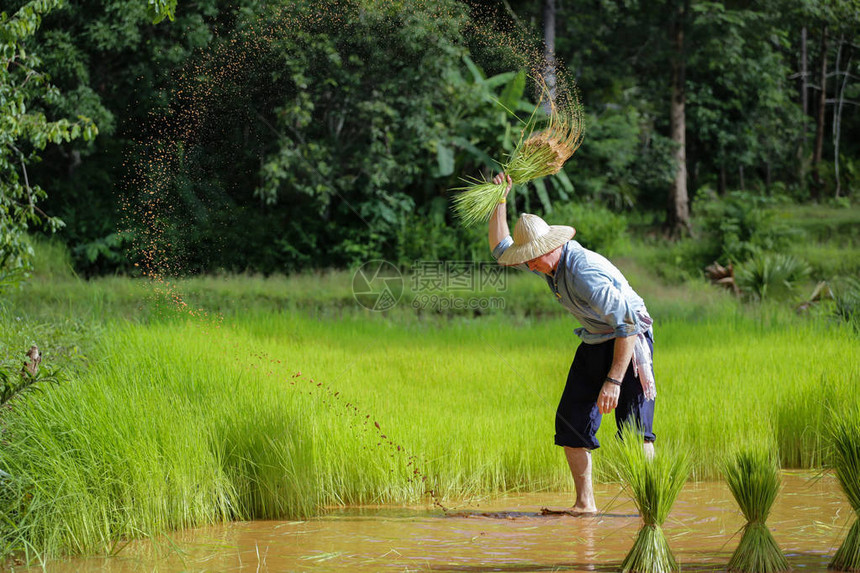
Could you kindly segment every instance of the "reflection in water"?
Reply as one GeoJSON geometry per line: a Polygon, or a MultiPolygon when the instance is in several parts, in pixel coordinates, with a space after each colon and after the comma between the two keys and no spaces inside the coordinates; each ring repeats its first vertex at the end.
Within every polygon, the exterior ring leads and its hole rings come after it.
{"type": "MultiPolygon", "coordinates": [[[[131,543],[113,557],[87,558],[49,563],[48,572],[217,571],[229,572],[284,571],[460,571],[464,572],[585,571],[616,571],[638,532],[639,520],[631,503],[618,494],[618,486],[599,486],[598,502],[606,511],[599,516],[578,518],[561,515],[541,515],[541,507],[563,508],[558,502],[571,498],[570,494],[528,494],[500,498],[465,512],[453,512],[447,516],[436,510],[421,508],[374,508],[340,509],[308,521],[236,523],[195,529],[159,539],[131,543]]],[[[825,572],[827,562],[845,535],[851,512],[832,475],[816,479],[809,474],[787,473],[768,523],[794,569],[825,572]]],[[[726,564],[739,539],[744,521],[726,486],[721,483],[688,483],[664,526],[672,548],[684,571],[717,571],[726,564]]]]}

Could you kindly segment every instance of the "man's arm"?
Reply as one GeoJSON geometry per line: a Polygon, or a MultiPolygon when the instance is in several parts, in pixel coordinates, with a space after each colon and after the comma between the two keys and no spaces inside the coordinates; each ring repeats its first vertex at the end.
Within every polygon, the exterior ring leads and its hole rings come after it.
{"type": "MultiPolygon", "coordinates": [[[[490,250],[492,250],[506,237],[510,235],[506,213],[506,203],[499,203],[490,218],[489,223],[489,232],[488,237],[490,250]]],[[[494,177],[494,183],[499,184],[503,183],[506,178],[508,185],[505,194],[506,198],[512,186],[512,181],[509,175],[500,174],[494,177]]]]}
{"type": "MultiPolygon", "coordinates": [[[[618,381],[622,381],[630,363],[637,337],[635,336],[620,337],[614,338],[614,349],[613,360],[608,373],[607,377],[611,378],[618,381]]],[[[617,407],[620,391],[620,386],[605,380],[597,401],[599,411],[603,414],[607,414],[617,407]]]]}

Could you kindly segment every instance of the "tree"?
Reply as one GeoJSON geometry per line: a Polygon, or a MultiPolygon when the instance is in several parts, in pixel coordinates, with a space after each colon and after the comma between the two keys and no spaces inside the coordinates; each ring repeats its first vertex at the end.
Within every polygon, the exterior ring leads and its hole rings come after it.
{"type": "Polygon", "coordinates": [[[788,180],[793,176],[796,144],[802,137],[803,117],[799,107],[793,101],[794,92],[788,82],[791,69],[786,53],[789,45],[789,33],[771,13],[742,9],[728,9],[718,3],[700,5],[691,41],[698,49],[691,55],[688,93],[691,142],[689,158],[693,169],[706,173],[701,178],[708,182],[716,178],[719,194],[725,195],[729,173],[737,174],[736,182],[742,188],[746,187],[745,169],[758,169],[765,181],[765,188],[769,190],[774,174],[788,180]]]}
{"type": "Polygon", "coordinates": [[[99,136],[91,143],[80,140],[51,146],[42,153],[43,161],[32,176],[45,188],[51,190],[41,207],[67,224],[55,236],[67,245],[78,272],[85,275],[133,269],[126,252],[132,241],[132,235],[119,232],[127,213],[124,206],[124,199],[137,161],[134,139],[147,137],[153,123],[150,118],[164,116],[182,67],[193,54],[205,48],[219,34],[228,32],[234,27],[238,11],[245,8],[247,3],[225,7],[226,0],[203,0],[183,4],[169,24],[169,13],[160,24],[153,24],[152,5],[138,0],[77,0],[46,16],[35,39],[43,59],[43,67],[59,90],[58,112],[74,110],[91,118],[99,128],[99,136]]]}
{"type": "MultiPolygon", "coordinates": [[[[810,116],[814,123],[816,135],[809,150],[805,126],[798,154],[800,173],[804,177],[808,168],[811,172],[811,182],[809,186],[809,198],[819,201],[830,183],[821,165],[828,153],[826,131],[828,116],[832,119],[832,143],[834,176],[834,192],[837,197],[841,192],[842,127],[845,119],[845,102],[856,108],[857,103],[848,101],[856,74],[850,70],[853,59],[852,53],[860,26],[860,4],[853,0],[768,0],[763,7],[771,13],[781,15],[784,28],[790,30],[799,40],[792,48],[798,60],[795,77],[799,78],[801,104],[804,116],[810,116]],[[809,100],[810,91],[813,95],[814,105],[809,100]]],[[[849,171],[853,167],[849,161],[849,171]]]]}
{"type": "Polygon", "coordinates": [[[828,27],[826,23],[821,26],[820,35],[820,45],[819,54],[820,58],[819,73],[819,89],[816,110],[816,130],[812,163],[812,174],[813,178],[812,193],[813,200],[820,200],[823,183],[820,174],[819,170],[823,152],[825,119],[826,115],[827,81],[828,27]]]}
{"type": "Polygon", "coordinates": [[[675,7],[672,22],[671,40],[672,46],[671,70],[670,136],[675,146],[674,156],[676,167],[676,171],[670,191],[667,210],[666,227],[670,234],[677,236],[690,234],[691,230],[689,199],[687,186],[686,101],[686,52],[684,40],[690,6],[690,0],[680,0],[675,7]]]}
{"type": "MultiPolygon", "coordinates": [[[[558,52],[577,73],[576,79],[582,88],[587,107],[598,110],[598,116],[617,124],[619,113],[629,118],[638,118],[640,123],[625,131],[638,134],[642,167],[629,169],[626,185],[638,189],[638,198],[666,212],[665,227],[671,234],[684,234],[690,231],[689,199],[687,190],[686,127],[686,61],[689,56],[685,37],[693,23],[689,0],[663,0],[652,2],[632,0],[621,3],[600,0],[591,4],[589,9],[582,5],[560,11],[564,33],[559,33],[558,52]],[[630,177],[635,173],[644,174],[656,165],[661,166],[650,174],[647,188],[640,177],[630,177]],[[667,158],[673,162],[673,172],[667,181],[662,166],[667,158]],[[622,110],[628,106],[636,107],[638,114],[622,110]],[[665,147],[666,138],[674,144],[665,147]]],[[[590,134],[582,146],[588,155],[588,146],[595,144],[590,134]]],[[[614,128],[604,133],[619,132],[614,128]]]]}
{"type": "MultiPolygon", "coordinates": [[[[12,283],[25,277],[31,266],[32,250],[26,238],[27,230],[42,229],[53,232],[63,227],[63,220],[46,213],[41,207],[49,194],[44,187],[34,182],[32,166],[41,161],[43,153],[51,148],[77,140],[92,141],[100,132],[91,116],[96,114],[103,118],[108,117],[91,90],[60,91],[46,71],[46,60],[61,60],[60,54],[69,47],[66,36],[54,36],[50,41],[36,40],[37,35],[46,17],[62,12],[64,0],[32,0],[22,4],[11,17],[6,11],[0,13],[0,285],[12,283]]],[[[148,7],[150,17],[157,21],[167,18],[173,19],[176,0],[149,0],[148,7]]]]}
{"type": "Polygon", "coordinates": [[[0,13],[0,285],[16,281],[23,277],[29,269],[32,250],[24,235],[29,228],[43,226],[53,231],[62,226],[62,220],[46,215],[37,204],[47,196],[45,190],[30,181],[28,166],[39,160],[39,153],[50,143],[57,144],[79,138],[92,139],[97,135],[97,128],[88,117],[81,115],[74,118],[48,119],[52,106],[59,97],[59,92],[40,69],[41,60],[28,45],[45,15],[61,6],[62,0],[33,0],[23,5],[11,18],[6,12],[0,13]]]}

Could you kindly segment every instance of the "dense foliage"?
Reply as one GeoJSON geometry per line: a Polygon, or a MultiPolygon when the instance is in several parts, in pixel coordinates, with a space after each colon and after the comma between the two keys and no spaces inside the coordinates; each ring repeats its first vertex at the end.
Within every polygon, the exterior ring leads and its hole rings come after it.
{"type": "MultiPolygon", "coordinates": [[[[72,250],[77,268],[89,274],[132,269],[132,245],[164,250],[174,269],[280,271],[348,265],[380,256],[404,264],[420,258],[476,259],[488,256],[478,233],[458,228],[450,213],[451,190],[465,177],[487,175],[516,142],[519,122],[511,113],[528,114],[533,97],[522,60],[541,38],[543,2],[395,2],[360,0],[284,0],[265,7],[255,2],[149,0],[12,1],[5,6],[0,27],[3,60],[0,66],[0,207],[3,211],[0,269],[26,269],[28,248],[21,232],[36,225],[58,232],[72,250]],[[157,188],[160,199],[157,224],[141,215],[141,196],[157,188]],[[487,29],[496,43],[478,39],[474,29],[487,29]],[[513,30],[514,42],[504,42],[502,32],[513,30]]],[[[860,126],[857,39],[860,16],[856,3],[770,0],[734,3],[683,0],[595,2],[557,5],[555,51],[578,84],[589,120],[585,143],[558,177],[515,191],[512,212],[526,210],[549,215],[571,204],[598,205],[640,221],[664,223],[668,194],[678,169],[669,118],[672,74],[681,58],[686,109],[686,170],[695,232],[704,233],[710,257],[741,263],[760,253],[737,251],[731,229],[708,229],[712,215],[701,207],[735,189],[745,192],[741,201],[730,199],[724,208],[753,208],[766,195],[804,201],[856,196],[860,126]],[[683,51],[676,51],[677,31],[683,31],[683,51]]],[[[684,263],[696,267],[709,262],[700,254],[684,263]]]]}
{"type": "Polygon", "coordinates": [[[193,62],[194,76],[187,72],[179,82],[191,94],[168,121],[184,131],[167,135],[169,141],[183,136],[187,125],[193,126],[168,167],[160,160],[154,170],[169,168],[168,201],[160,201],[170,222],[158,240],[179,251],[185,269],[288,271],[307,267],[340,266],[377,257],[418,257],[422,253],[407,251],[407,226],[416,210],[445,214],[447,201],[443,191],[456,183],[456,173],[493,163],[488,154],[509,145],[512,122],[499,107],[518,107],[524,91],[524,76],[514,73],[487,78],[458,43],[466,16],[432,19],[416,10],[413,14],[343,4],[342,11],[297,30],[294,21],[314,21],[301,4],[286,12],[267,13],[250,19],[245,30],[219,42],[210,55],[193,62]]]}
{"type": "Polygon", "coordinates": [[[36,184],[31,184],[27,168],[38,160],[38,153],[49,143],[59,144],[81,138],[89,141],[97,134],[96,127],[89,118],[79,113],[71,120],[65,117],[54,119],[49,117],[58,111],[65,116],[63,108],[64,98],[40,67],[42,62],[38,56],[28,51],[25,46],[32,38],[41,24],[42,17],[63,3],[59,0],[34,0],[24,5],[11,17],[4,12],[0,13],[0,285],[16,279],[28,270],[32,250],[26,241],[24,234],[30,227],[43,225],[52,230],[62,227],[62,221],[54,217],[49,217],[35,204],[46,197],[45,189],[36,184]]]}

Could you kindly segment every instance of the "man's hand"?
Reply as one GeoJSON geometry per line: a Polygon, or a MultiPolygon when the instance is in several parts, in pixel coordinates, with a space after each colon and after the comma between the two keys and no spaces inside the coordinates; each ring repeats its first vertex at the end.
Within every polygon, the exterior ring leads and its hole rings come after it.
{"type": "Polygon", "coordinates": [[[620,393],[620,386],[607,381],[604,383],[597,400],[597,404],[600,414],[608,414],[617,407],[620,393]]]}
{"type": "Polygon", "coordinates": [[[512,187],[513,182],[510,176],[504,173],[500,173],[494,177],[493,181],[496,185],[501,184],[506,180],[508,185],[505,191],[504,197],[506,198],[512,187]]]}

